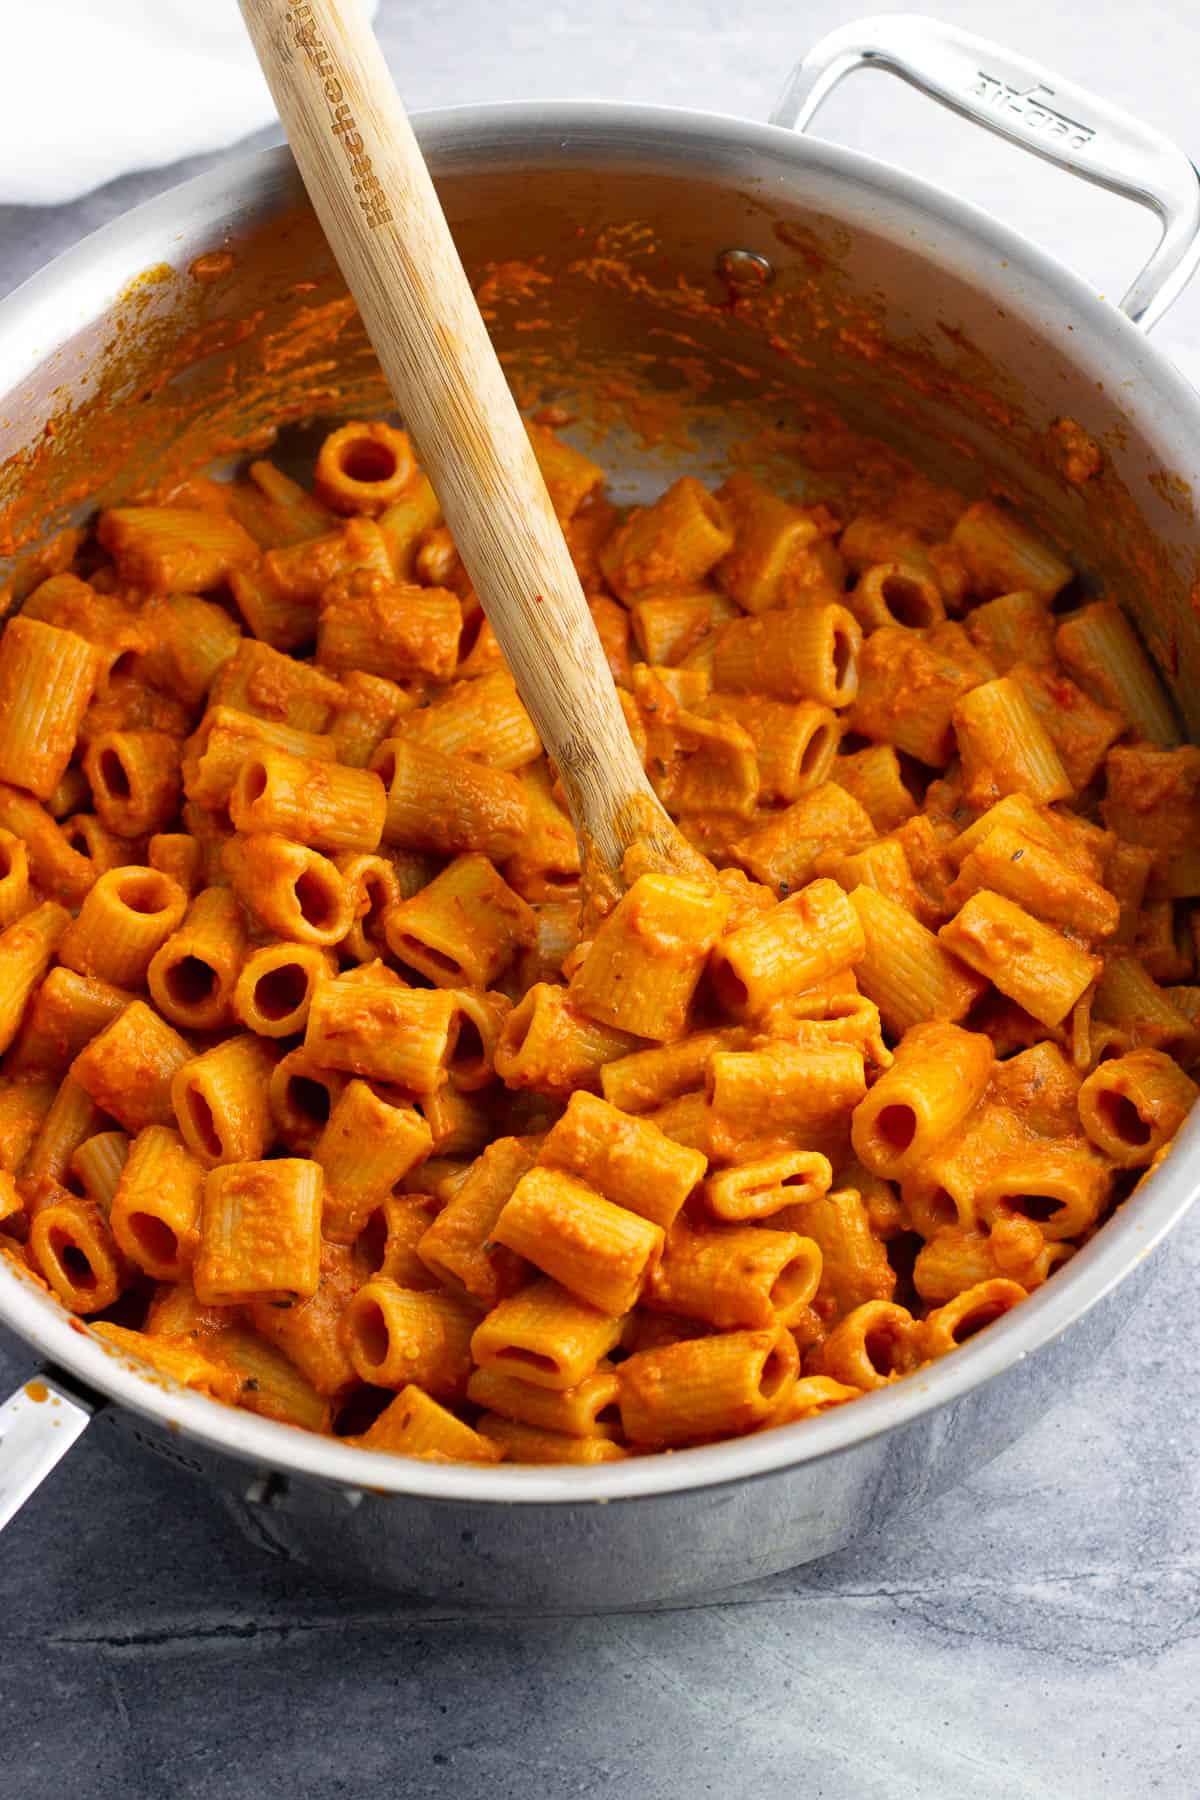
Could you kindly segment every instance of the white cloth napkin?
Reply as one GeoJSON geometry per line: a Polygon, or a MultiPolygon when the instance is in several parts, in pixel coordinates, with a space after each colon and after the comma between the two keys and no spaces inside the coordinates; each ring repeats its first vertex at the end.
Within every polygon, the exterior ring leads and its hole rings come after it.
{"type": "MultiPolygon", "coordinates": [[[[123,174],[223,148],[275,120],[276,111],[252,50],[235,0],[0,0],[4,18],[4,95],[0,110],[0,203],[48,205],[64,203],[123,174]]],[[[352,0],[373,16],[378,0],[352,0]]]]}

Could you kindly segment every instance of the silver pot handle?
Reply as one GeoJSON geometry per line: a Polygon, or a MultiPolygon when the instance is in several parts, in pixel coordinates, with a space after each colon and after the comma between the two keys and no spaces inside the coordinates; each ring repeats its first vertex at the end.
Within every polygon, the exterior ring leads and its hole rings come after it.
{"type": "Polygon", "coordinates": [[[878,69],[896,76],[949,109],[1038,156],[1152,211],[1163,225],[1160,242],[1120,304],[1129,319],[1151,329],[1178,296],[1200,263],[1200,175],[1183,151],[1156,130],[1029,59],[954,26],[918,15],[873,16],[839,29],[819,41],[792,73],[770,123],[805,131],[826,98],[845,76],[859,69],[878,69]]]}
{"type": "Polygon", "coordinates": [[[0,1409],[0,1531],[10,1521],[77,1441],[103,1401],[71,1387],[60,1374],[43,1371],[20,1387],[0,1409]]]}

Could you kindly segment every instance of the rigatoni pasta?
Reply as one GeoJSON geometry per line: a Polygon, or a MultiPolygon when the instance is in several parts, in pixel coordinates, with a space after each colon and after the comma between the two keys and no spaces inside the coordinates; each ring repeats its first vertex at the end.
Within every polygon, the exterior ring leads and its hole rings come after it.
{"type": "Polygon", "coordinates": [[[83,771],[88,782],[97,815],[106,828],[119,837],[132,838],[156,833],[177,815],[181,789],[181,761],[178,741],[166,732],[154,730],[116,730],[92,737],[83,758],[83,771]]]}
{"type": "Polygon", "coordinates": [[[55,902],[48,901],[23,915],[0,935],[0,1052],[7,1049],[17,1034],[28,1002],[72,927],[70,915],[55,902]]]}
{"type": "Polygon", "coordinates": [[[100,660],[93,646],[78,634],[20,615],[9,622],[0,641],[0,779],[32,793],[40,800],[49,800],[70,762],[81,724],[100,673],[100,660]]]}
{"type": "Polygon", "coordinates": [[[75,1314],[88,1315],[103,1312],[120,1297],[125,1281],[117,1248],[99,1205],[77,1197],[50,1181],[34,1191],[26,1205],[29,1213],[28,1255],[32,1267],[40,1274],[63,1305],[75,1314]]]}
{"type": "Polygon", "coordinates": [[[538,1167],[521,1177],[492,1228],[492,1238],[542,1270],[577,1297],[616,1317],[633,1307],[662,1252],[663,1230],[644,1218],[610,1202],[588,1184],[558,1169],[538,1167]]]}
{"type": "Polygon", "coordinates": [[[237,971],[232,993],[232,1009],[242,1025],[262,1038],[285,1038],[304,1031],[316,987],[332,976],[334,968],[329,951],[318,946],[281,941],[250,951],[237,971]]]}
{"type": "Polygon", "coordinates": [[[681,477],[649,507],[634,510],[612,536],[601,553],[601,567],[614,592],[627,603],[640,592],[699,581],[734,547],[734,534],[724,504],[705,489],[693,476],[681,477]]]}
{"type": "Polygon", "coordinates": [[[819,1288],[822,1270],[821,1251],[813,1240],[789,1231],[755,1223],[715,1225],[696,1230],[679,1220],[669,1233],[663,1257],[650,1274],[645,1304],[672,1314],[699,1320],[721,1329],[796,1324],[819,1288]]]}
{"type": "Polygon", "coordinates": [[[417,990],[372,980],[359,983],[336,981],[322,984],[311,1000],[304,1047],[318,1067],[338,1069],[417,1094],[432,1094],[443,1084],[458,1025],[458,1014],[452,993],[417,990]]]}
{"type": "Polygon", "coordinates": [[[840,709],[854,700],[859,684],[859,657],[862,646],[862,631],[851,613],[839,604],[828,604],[734,620],[722,629],[715,644],[713,672],[715,686],[737,693],[761,693],[785,701],[809,700],[840,709]]]}
{"type": "Polygon", "coordinates": [[[243,760],[229,798],[229,813],[236,830],[243,833],[270,832],[298,840],[312,848],[332,852],[370,852],[379,847],[388,803],[382,780],[372,772],[320,760],[305,760],[281,750],[266,749],[243,760]]]}
{"type": "Polygon", "coordinates": [[[360,1439],[362,1447],[438,1461],[491,1463],[499,1461],[505,1452],[505,1447],[467,1425],[418,1386],[411,1384],[402,1390],[360,1439]]]}
{"type": "Polygon", "coordinates": [[[471,1337],[479,1314],[463,1302],[440,1292],[406,1290],[386,1277],[377,1276],[357,1290],[343,1316],[343,1340],[357,1375],[374,1386],[399,1389],[412,1382],[437,1399],[452,1401],[464,1397],[471,1366],[471,1337]]]}
{"type": "Polygon", "coordinates": [[[507,1373],[534,1386],[559,1391],[576,1388],[618,1344],[625,1321],[594,1306],[546,1277],[528,1282],[489,1311],[472,1336],[470,1352],[477,1367],[507,1373]]]}
{"type": "Polygon", "coordinates": [[[158,1281],[181,1281],[191,1268],[199,1242],[205,1171],[204,1164],[190,1152],[178,1132],[170,1127],[151,1125],[139,1132],[130,1147],[112,1203],[110,1224],[116,1243],[130,1262],[158,1281]]]}
{"type": "Polygon", "coordinates": [[[527,1261],[494,1238],[494,1228],[516,1185],[533,1165],[534,1155],[527,1143],[516,1137],[496,1139],[476,1158],[456,1192],[422,1232],[415,1246],[417,1259],[436,1281],[488,1308],[522,1286],[530,1270],[527,1261]]]}
{"type": "Polygon", "coordinates": [[[179,883],[186,895],[194,895],[203,874],[203,848],[200,841],[188,832],[156,832],[146,848],[146,861],[151,869],[155,869],[179,883]]]}
{"type": "Polygon", "coordinates": [[[334,1243],[352,1244],[360,1237],[376,1208],[384,1202],[407,1173],[431,1154],[434,1138],[428,1123],[411,1105],[386,1101],[361,1080],[352,1080],[339,1096],[313,1149],[313,1158],[325,1173],[325,1198],[322,1222],[323,1234],[334,1243]]]}
{"type": "Polygon", "coordinates": [[[323,1398],[338,1396],[354,1388],[356,1377],[341,1336],[344,1310],[362,1281],[361,1265],[351,1250],[324,1242],[321,1247],[319,1280],[315,1294],[288,1304],[262,1298],[251,1301],[247,1312],[256,1332],[270,1343],[290,1362],[323,1398]]]}
{"type": "Polygon", "coordinates": [[[569,996],[588,1017],[636,1036],[665,1042],[683,1035],[690,1005],[708,954],[717,940],[729,906],[719,890],[681,876],[645,874],[638,879],[601,926],[570,984],[569,996]]]}
{"type": "Polygon", "coordinates": [[[70,1064],[70,1077],[82,1087],[102,1110],[112,1116],[127,1131],[134,1135],[148,1124],[173,1124],[171,1090],[176,1071],[192,1058],[193,1050],[186,1040],[140,999],[123,1006],[111,1023],[91,1039],[70,1064]]]}
{"type": "Polygon", "coordinates": [[[941,943],[1047,1027],[1058,1026],[1100,973],[1100,963],[1062,933],[1042,923],[1012,901],[984,889],[972,895],[938,934],[941,943]]]}
{"type": "Polygon", "coordinates": [[[88,857],[75,847],[55,818],[28,792],[0,783],[0,826],[19,838],[24,845],[32,878],[44,891],[71,906],[77,906],[95,881],[97,873],[88,857]]]}
{"type": "Polygon", "coordinates": [[[1088,605],[1066,616],[1055,635],[1055,654],[1088,693],[1134,726],[1140,738],[1166,749],[1180,743],[1178,729],[1168,699],[1129,621],[1114,601],[1103,601],[1088,605]]]}
{"type": "Polygon", "coordinates": [[[392,424],[360,420],[324,439],[311,489],[270,464],[102,515],[96,542],[39,586],[0,638],[0,1246],[116,1348],[196,1392],[376,1450],[446,1462],[599,1464],[810,1420],[945,1356],[1052,1277],[1164,1153],[1194,1102],[1200,1058],[1200,768],[1135,633],[1114,599],[1073,600],[1069,563],[1006,508],[916,489],[843,519],[831,501],[800,505],[741,470],[714,491],[686,474],[651,504],[622,511],[605,496],[600,466],[541,423],[529,428],[646,772],[696,852],[687,876],[663,874],[636,845],[612,901],[592,893],[559,784],[407,436],[392,424]]]}
{"type": "Polygon", "coordinates": [[[384,844],[410,850],[422,850],[445,856],[462,851],[476,851],[498,860],[518,852],[528,817],[527,802],[519,782],[508,771],[487,767],[403,736],[382,741],[371,761],[370,767],[383,781],[387,796],[382,836],[384,844]]]}
{"type": "Polygon", "coordinates": [[[63,1181],[78,1149],[103,1126],[104,1115],[84,1086],[69,1074],[59,1086],[38,1130],[28,1154],[26,1172],[30,1178],[63,1181]]]}
{"type": "Polygon", "coordinates": [[[269,1097],[269,1082],[276,1058],[275,1048],[254,1033],[235,1035],[181,1066],[172,1079],[171,1099],[177,1125],[190,1150],[205,1165],[259,1161],[269,1147],[274,1133],[269,1097]]]}
{"type": "Polygon", "coordinates": [[[181,925],[154,954],[146,971],[146,982],[158,1011],[171,1023],[184,1030],[205,1031],[218,1030],[230,1022],[235,991],[246,949],[247,933],[242,911],[235,895],[229,888],[205,888],[192,899],[181,925]]]}
{"type": "Polygon", "coordinates": [[[324,1181],[319,1166],[305,1159],[233,1162],[211,1169],[205,1179],[199,1241],[192,1273],[196,1295],[202,1304],[228,1306],[256,1299],[286,1301],[311,1297],[316,1292],[320,1273],[320,1228],[324,1181]]]}
{"type": "Polygon", "coordinates": [[[69,922],[58,949],[61,963],[81,975],[97,977],[117,987],[137,988],[143,984],[153,957],[182,922],[187,908],[187,896],[169,876],[142,867],[132,866],[106,871],[90,890],[76,918],[69,922]]]}
{"type": "Polygon", "coordinates": [[[793,1337],[784,1326],[747,1331],[730,1331],[633,1354],[620,1368],[620,1407],[623,1430],[632,1444],[647,1449],[664,1449],[704,1439],[741,1433],[762,1425],[783,1402],[796,1377],[800,1357],[793,1337]]]}
{"type": "Polygon", "coordinates": [[[541,742],[506,666],[474,679],[455,683],[429,705],[404,716],[401,721],[402,735],[413,743],[450,757],[474,760],[501,771],[516,771],[534,762],[541,753],[541,742]]]}
{"type": "Polygon", "coordinates": [[[0,829],[0,931],[31,907],[28,852],[23,841],[10,832],[0,829]]]}
{"type": "Polygon", "coordinates": [[[70,1177],[83,1191],[85,1197],[95,1202],[111,1221],[111,1210],[130,1147],[130,1138],[122,1131],[115,1129],[97,1132],[85,1139],[74,1152],[69,1163],[70,1177]]]}
{"type": "Polygon", "coordinates": [[[221,865],[239,899],[265,929],[302,944],[333,945],[344,939],[353,921],[353,900],[337,865],[315,850],[266,832],[245,837],[239,835],[228,838],[221,855],[221,865]]]}
{"type": "Polygon", "coordinates": [[[389,910],[383,922],[387,946],[400,965],[417,971],[435,985],[486,989],[493,985],[519,948],[533,940],[535,918],[529,906],[504,880],[487,857],[476,853],[458,857],[414,896],[389,910]]]}

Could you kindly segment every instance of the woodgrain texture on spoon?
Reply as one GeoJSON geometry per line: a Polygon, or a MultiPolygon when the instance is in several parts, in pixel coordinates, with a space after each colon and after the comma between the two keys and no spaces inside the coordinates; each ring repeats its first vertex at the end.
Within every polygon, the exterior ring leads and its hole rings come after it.
{"type": "Polygon", "coordinates": [[[583,594],[525,430],[479,311],[421,153],[377,42],[355,0],[240,0],[242,12],[319,220],[348,284],[467,570],[547,750],[558,767],[589,866],[597,863],[616,881],[625,849],[639,839],[648,865],[692,871],[699,861],[661,807],[640,764],[583,594]]]}

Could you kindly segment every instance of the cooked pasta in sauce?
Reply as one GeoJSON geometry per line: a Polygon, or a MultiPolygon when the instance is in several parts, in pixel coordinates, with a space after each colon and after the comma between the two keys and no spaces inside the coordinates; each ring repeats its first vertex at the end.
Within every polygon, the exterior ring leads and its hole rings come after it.
{"type": "Polygon", "coordinates": [[[713,491],[685,475],[650,505],[620,512],[597,464],[538,424],[529,428],[633,734],[659,796],[703,857],[694,876],[641,873],[605,917],[581,907],[579,850],[550,765],[404,434],[382,422],[342,426],[322,446],[309,489],[262,460],[239,478],[104,512],[74,571],[45,579],[0,642],[0,1246],[113,1346],[188,1387],[275,1419],[389,1451],[444,1460],[597,1463],[791,1424],[906,1377],[1019,1304],[1076,1251],[1169,1144],[1194,1099],[1200,1028],[1193,904],[1200,891],[1200,750],[1185,745],[1146,655],[1115,600],[1077,598],[1072,566],[997,505],[959,503],[939,541],[906,518],[795,504],[740,472],[713,491]]]}

